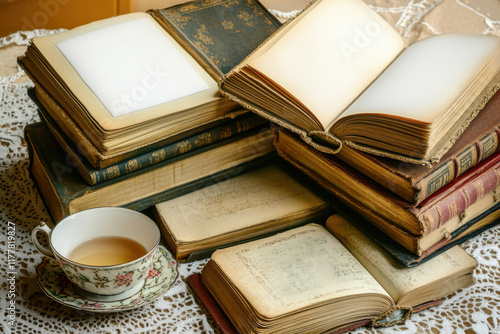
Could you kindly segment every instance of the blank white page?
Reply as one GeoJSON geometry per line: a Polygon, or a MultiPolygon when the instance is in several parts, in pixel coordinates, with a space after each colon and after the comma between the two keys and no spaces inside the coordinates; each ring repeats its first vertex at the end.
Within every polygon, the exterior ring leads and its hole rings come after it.
{"type": "MultiPolygon", "coordinates": [[[[371,114],[390,114],[417,120],[426,123],[430,123],[460,95],[492,58],[498,48],[499,39],[493,36],[473,35],[444,34],[435,36],[419,41],[409,47],[398,58],[343,114],[342,117],[354,114],[366,113],[371,114]]],[[[484,76],[480,78],[487,83],[492,79],[484,76]]]]}
{"type": "Polygon", "coordinates": [[[141,18],[100,29],[71,38],[56,45],[81,77],[86,84],[100,100],[111,114],[115,117],[151,107],[193,94],[209,88],[208,84],[202,78],[190,65],[179,51],[172,40],[163,34],[156,24],[147,18],[141,18]]]}

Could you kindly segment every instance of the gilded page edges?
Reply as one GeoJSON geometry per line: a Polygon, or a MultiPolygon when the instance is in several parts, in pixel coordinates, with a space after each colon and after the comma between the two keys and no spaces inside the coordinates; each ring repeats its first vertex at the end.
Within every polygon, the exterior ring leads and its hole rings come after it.
{"type": "Polygon", "coordinates": [[[443,147],[438,152],[429,158],[430,162],[434,161],[437,162],[453,145],[485,106],[488,102],[495,94],[500,88],[500,72],[496,74],[496,75],[490,83],[483,91],[474,101],[468,109],[473,109],[469,112],[466,112],[467,117],[461,122],[456,123],[462,125],[453,133],[448,136],[444,136],[449,138],[448,142],[441,145],[437,145],[443,147]]]}

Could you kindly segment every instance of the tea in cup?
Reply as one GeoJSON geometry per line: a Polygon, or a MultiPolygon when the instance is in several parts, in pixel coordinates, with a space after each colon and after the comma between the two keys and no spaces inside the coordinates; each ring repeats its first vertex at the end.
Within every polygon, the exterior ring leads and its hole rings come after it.
{"type": "Polygon", "coordinates": [[[129,209],[117,207],[106,207],[86,210],[76,213],[65,218],[52,229],[43,224],[34,228],[32,232],[32,239],[35,246],[42,254],[55,258],[68,278],[74,285],[77,292],[85,298],[102,301],[119,300],[130,296],[141,290],[150,269],[160,241],[160,232],[155,222],[142,213],[129,209]],[[36,235],[41,232],[47,234],[50,248],[44,246],[39,243],[36,235]]]}

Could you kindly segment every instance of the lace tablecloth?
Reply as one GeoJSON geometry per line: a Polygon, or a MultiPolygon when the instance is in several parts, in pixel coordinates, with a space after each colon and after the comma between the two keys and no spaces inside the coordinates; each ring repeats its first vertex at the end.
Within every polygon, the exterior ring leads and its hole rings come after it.
{"type": "MultiPolygon", "coordinates": [[[[52,33],[53,31],[38,30],[18,33],[0,39],[0,177],[0,245],[2,257],[0,263],[1,273],[0,306],[1,310],[0,333],[202,333],[217,333],[217,329],[200,308],[188,290],[184,280],[188,275],[200,271],[206,261],[178,265],[180,274],[174,286],[157,300],[138,309],[120,313],[98,314],[80,312],[59,304],[47,298],[37,285],[35,267],[43,258],[31,244],[30,232],[39,222],[51,220],[28,172],[29,159],[23,137],[23,130],[25,125],[39,120],[34,105],[27,96],[27,87],[33,85],[17,66],[15,59],[21,54],[31,37],[52,33]]],[[[474,275],[477,284],[447,297],[442,305],[414,315],[406,324],[385,329],[359,329],[354,333],[500,333],[500,225],[461,245],[480,263],[474,275]]],[[[397,28],[400,33],[409,42],[428,35],[449,31],[465,31],[498,34],[500,14],[500,3],[496,0],[442,0],[413,1],[403,0],[371,0],[367,2],[397,28]]],[[[285,17],[291,13],[274,12],[278,16],[285,17]]]]}

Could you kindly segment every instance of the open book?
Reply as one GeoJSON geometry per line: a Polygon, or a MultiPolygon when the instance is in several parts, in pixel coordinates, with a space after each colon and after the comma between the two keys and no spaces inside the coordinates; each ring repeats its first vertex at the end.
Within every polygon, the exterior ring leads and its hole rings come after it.
{"type": "Polygon", "coordinates": [[[447,151],[498,88],[500,64],[500,38],[493,36],[458,34],[437,35],[417,42],[407,47],[396,31],[361,0],[316,0],[297,17],[284,25],[249,56],[224,77],[220,85],[222,94],[278,124],[300,134],[306,142],[327,153],[337,153],[344,144],[360,150],[409,162],[432,165],[447,151]]]}
{"type": "Polygon", "coordinates": [[[322,332],[354,325],[390,323],[403,321],[418,307],[470,285],[474,282],[472,273],[478,262],[457,246],[416,268],[404,268],[394,262],[393,258],[340,216],[336,215],[329,218],[327,225],[332,233],[320,225],[310,224],[261,240],[216,251],[201,272],[201,280],[240,333],[259,333],[322,332]]]}
{"type": "MultiPolygon", "coordinates": [[[[226,118],[234,117],[240,106],[222,97],[218,89],[218,80],[232,64],[237,63],[281,25],[258,1],[233,1],[229,4],[221,0],[195,1],[196,2],[148,12],[122,15],[90,23],[62,33],[33,38],[25,56],[19,58],[19,62],[36,84],[42,86],[76,124],[102,154],[111,155],[131,151],[226,118]],[[243,18],[239,13],[247,13],[243,18]]],[[[63,130],[69,126],[65,123],[63,115],[53,115],[63,130]]]]}

